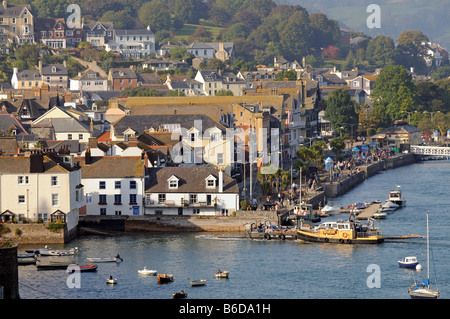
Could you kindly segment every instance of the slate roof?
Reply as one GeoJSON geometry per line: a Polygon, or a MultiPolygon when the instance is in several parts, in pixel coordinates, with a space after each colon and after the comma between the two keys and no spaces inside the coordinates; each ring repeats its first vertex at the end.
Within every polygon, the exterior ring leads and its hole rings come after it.
{"type": "Polygon", "coordinates": [[[124,131],[130,128],[136,132],[136,135],[140,135],[146,130],[152,128],[157,129],[161,126],[167,124],[179,124],[180,127],[188,130],[194,127],[194,121],[201,120],[202,130],[204,133],[207,128],[218,127],[224,134],[226,131],[226,127],[204,114],[165,114],[159,115],[128,115],[123,117],[115,123],[113,124],[116,135],[122,135],[124,131]]]}
{"type": "MultiPolygon", "coordinates": [[[[0,174],[26,174],[31,173],[31,156],[16,156],[12,157],[8,156],[0,156],[0,174]]],[[[70,167],[56,159],[55,157],[48,155],[43,155],[44,174],[45,173],[68,172],[72,170],[76,170],[77,168],[70,169],[70,167]]]]}
{"type": "MultiPolygon", "coordinates": [[[[195,167],[171,167],[153,168],[149,169],[149,178],[148,178],[145,192],[152,193],[218,193],[218,184],[219,176],[217,167],[201,166],[197,166],[195,167]],[[168,182],[167,180],[173,175],[179,179],[177,189],[169,189],[168,182]],[[214,176],[216,179],[216,188],[207,188],[205,179],[210,175],[214,176]]],[[[237,182],[227,174],[223,173],[223,193],[238,193],[239,190],[237,182]]]]}
{"type": "Polygon", "coordinates": [[[45,119],[39,122],[38,125],[41,125],[50,124],[50,122],[54,129],[56,133],[63,132],[75,132],[84,133],[89,132],[89,128],[85,125],[84,125],[79,121],[74,118],[53,118],[52,117],[51,122],[50,119],[45,119]]]}
{"type": "Polygon", "coordinates": [[[16,131],[16,135],[23,133],[27,135],[29,134],[26,130],[18,120],[13,114],[8,114],[0,113],[0,132],[8,132],[9,128],[17,130],[16,131]]]}
{"type": "Polygon", "coordinates": [[[58,76],[56,75],[63,76],[67,76],[68,74],[66,66],[65,66],[62,64],[52,64],[48,65],[42,66],[41,74],[44,76],[58,76]],[[55,69],[55,71],[53,71],[53,66],[55,69]]]}
{"type": "Polygon", "coordinates": [[[144,162],[141,157],[117,156],[104,156],[102,157],[92,157],[92,163],[86,166],[85,158],[75,158],[75,163],[79,160],[81,168],[81,178],[137,178],[144,177],[144,162]]]}
{"type": "Polygon", "coordinates": [[[392,126],[386,129],[379,133],[380,134],[388,134],[407,133],[411,133],[420,131],[421,130],[416,127],[406,123],[402,124],[400,124],[392,126]]]}
{"type": "Polygon", "coordinates": [[[0,17],[19,17],[24,9],[25,9],[26,7],[31,14],[31,6],[27,4],[28,5],[7,5],[7,8],[4,8],[4,7],[1,3],[0,6],[2,10],[0,10],[0,17]]]}
{"type": "Polygon", "coordinates": [[[132,79],[137,78],[137,74],[132,70],[129,68],[111,68],[110,70],[112,78],[130,78],[132,79]]]}
{"type": "Polygon", "coordinates": [[[40,70],[35,69],[27,70],[29,69],[25,70],[21,70],[17,72],[17,75],[18,81],[36,81],[41,80],[41,75],[39,71],[40,70]]]}

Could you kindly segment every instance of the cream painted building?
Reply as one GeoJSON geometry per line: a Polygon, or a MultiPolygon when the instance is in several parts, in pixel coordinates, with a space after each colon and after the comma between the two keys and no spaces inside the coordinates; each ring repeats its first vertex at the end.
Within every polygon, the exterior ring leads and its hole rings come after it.
{"type": "Polygon", "coordinates": [[[81,171],[74,165],[72,156],[53,153],[34,152],[23,156],[14,157],[0,156],[0,220],[8,220],[24,218],[31,221],[41,219],[45,222],[50,221],[63,220],[67,225],[69,231],[78,225],[79,209],[84,206],[83,189],[81,182],[81,171]]]}
{"type": "Polygon", "coordinates": [[[19,44],[30,43],[34,43],[34,17],[32,14],[30,5],[8,5],[6,0],[4,0],[0,6],[0,45],[9,45],[13,43],[19,44]]]}

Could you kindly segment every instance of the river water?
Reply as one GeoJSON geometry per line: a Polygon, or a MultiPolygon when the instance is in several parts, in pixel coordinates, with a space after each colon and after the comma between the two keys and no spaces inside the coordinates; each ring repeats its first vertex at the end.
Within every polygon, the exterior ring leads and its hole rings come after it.
{"type": "MultiPolygon", "coordinates": [[[[118,254],[124,259],[122,263],[99,263],[98,271],[93,273],[82,273],[78,281],[72,278],[72,284],[67,284],[68,274],[63,270],[37,271],[35,265],[19,266],[19,290],[21,299],[171,299],[173,292],[183,290],[188,292],[188,299],[410,299],[407,290],[415,281],[426,279],[426,239],[420,239],[385,242],[379,245],[351,245],[308,243],[296,241],[270,241],[215,237],[215,233],[168,233],[164,234],[141,234],[109,237],[93,236],[79,238],[65,245],[52,245],[53,249],[65,249],[77,247],[81,250],[76,257],[78,264],[88,264],[87,257],[109,257],[118,254]],[[174,283],[158,285],[155,276],[142,277],[137,271],[145,267],[174,275],[174,283]],[[423,267],[422,271],[398,268],[397,260],[410,255],[417,256],[423,267]],[[215,279],[214,274],[218,269],[230,271],[230,279],[215,279]],[[189,279],[207,279],[207,285],[199,287],[190,287],[189,279]],[[119,280],[117,285],[107,285],[105,281],[111,274],[119,280]]],[[[394,186],[400,184],[408,205],[396,211],[377,224],[385,235],[426,234],[426,212],[429,211],[431,255],[430,275],[432,284],[437,284],[442,300],[450,297],[450,242],[449,229],[450,161],[427,161],[390,170],[372,177],[342,196],[328,202],[333,205],[347,206],[355,202],[384,201],[394,186]]],[[[341,214],[324,220],[345,219],[347,215],[341,214]]]]}

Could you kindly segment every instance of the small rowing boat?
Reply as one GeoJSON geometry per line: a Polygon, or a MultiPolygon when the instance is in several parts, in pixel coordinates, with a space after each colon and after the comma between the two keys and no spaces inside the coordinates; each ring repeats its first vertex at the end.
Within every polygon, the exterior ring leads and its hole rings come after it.
{"type": "Polygon", "coordinates": [[[172,295],[174,299],[186,298],[187,296],[187,292],[185,292],[182,290],[179,292],[174,292],[172,295]]]}
{"type": "Polygon", "coordinates": [[[166,283],[173,282],[174,278],[172,274],[158,274],[157,277],[158,283],[166,283]]]}
{"type": "Polygon", "coordinates": [[[191,286],[201,286],[205,285],[207,280],[203,279],[199,279],[201,280],[191,280],[190,282],[191,286]]]}
{"type": "Polygon", "coordinates": [[[113,278],[111,275],[110,277],[106,279],[106,283],[109,284],[117,284],[117,278],[113,278]]]}
{"type": "Polygon", "coordinates": [[[121,255],[116,255],[115,257],[98,258],[90,257],[89,257],[86,259],[94,263],[114,262],[120,262],[124,260],[119,256],[121,255]]]}

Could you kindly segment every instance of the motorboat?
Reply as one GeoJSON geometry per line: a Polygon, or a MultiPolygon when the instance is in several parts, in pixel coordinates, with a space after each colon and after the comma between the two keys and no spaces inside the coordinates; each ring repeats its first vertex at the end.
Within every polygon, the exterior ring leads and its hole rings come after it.
{"type": "Polygon", "coordinates": [[[329,216],[335,215],[339,215],[340,213],[340,207],[336,207],[328,205],[326,205],[320,210],[322,214],[323,213],[327,214],[329,216]]]}
{"type": "Polygon", "coordinates": [[[389,201],[387,201],[387,202],[381,205],[379,209],[379,211],[386,212],[392,212],[398,208],[399,208],[399,205],[393,202],[389,201]]]}
{"type": "Polygon", "coordinates": [[[198,280],[191,280],[190,282],[191,286],[202,286],[206,284],[207,280],[205,279],[202,279],[198,280]]]}
{"type": "Polygon", "coordinates": [[[403,198],[401,188],[399,185],[396,185],[396,189],[391,190],[389,193],[389,195],[387,201],[393,202],[394,203],[398,205],[398,207],[401,207],[406,206],[406,200],[403,198]]]}
{"type": "Polygon", "coordinates": [[[82,265],[72,264],[67,267],[67,272],[69,272],[71,273],[79,271],[80,272],[93,272],[97,271],[98,266],[96,264],[82,265]]]}
{"type": "Polygon", "coordinates": [[[229,276],[229,271],[223,271],[219,270],[215,273],[215,277],[218,278],[228,278],[229,276]]]}
{"type": "Polygon", "coordinates": [[[76,247],[69,250],[55,250],[50,248],[46,245],[45,247],[40,249],[26,250],[27,253],[31,253],[38,254],[42,256],[62,256],[73,255],[79,252],[79,249],[76,247]]]}
{"type": "Polygon", "coordinates": [[[438,299],[440,295],[440,291],[436,289],[432,289],[430,285],[430,260],[429,251],[430,253],[429,244],[429,230],[428,211],[426,215],[427,219],[427,276],[426,280],[421,281],[418,283],[415,282],[409,289],[408,292],[412,299],[438,299]]]}
{"type": "Polygon", "coordinates": [[[142,275],[146,275],[149,276],[147,275],[153,276],[157,274],[157,271],[155,270],[151,270],[146,268],[148,267],[144,266],[144,268],[139,270],[138,269],[138,274],[142,275]]]}
{"type": "Polygon", "coordinates": [[[174,299],[179,299],[188,297],[187,296],[187,292],[184,292],[184,290],[179,291],[181,292],[174,292],[172,295],[174,299]]]}
{"type": "Polygon", "coordinates": [[[117,284],[117,278],[115,278],[111,276],[110,277],[106,279],[106,283],[109,284],[117,284]]]}
{"type": "Polygon", "coordinates": [[[382,211],[379,211],[375,212],[372,216],[373,218],[378,219],[383,219],[387,218],[387,213],[382,211]]]}
{"type": "Polygon", "coordinates": [[[403,259],[398,261],[399,266],[405,268],[416,268],[416,267],[419,263],[417,257],[413,256],[409,256],[404,258],[403,259]]]}
{"type": "Polygon", "coordinates": [[[86,259],[94,263],[114,262],[121,262],[124,260],[119,256],[121,255],[117,255],[114,257],[109,257],[99,258],[89,257],[86,259]]]}
{"type": "Polygon", "coordinates": [[[158,283],[166,283],[173,282],[174,278],[172,274],[158,274],[157,277],[158,283]]]}

